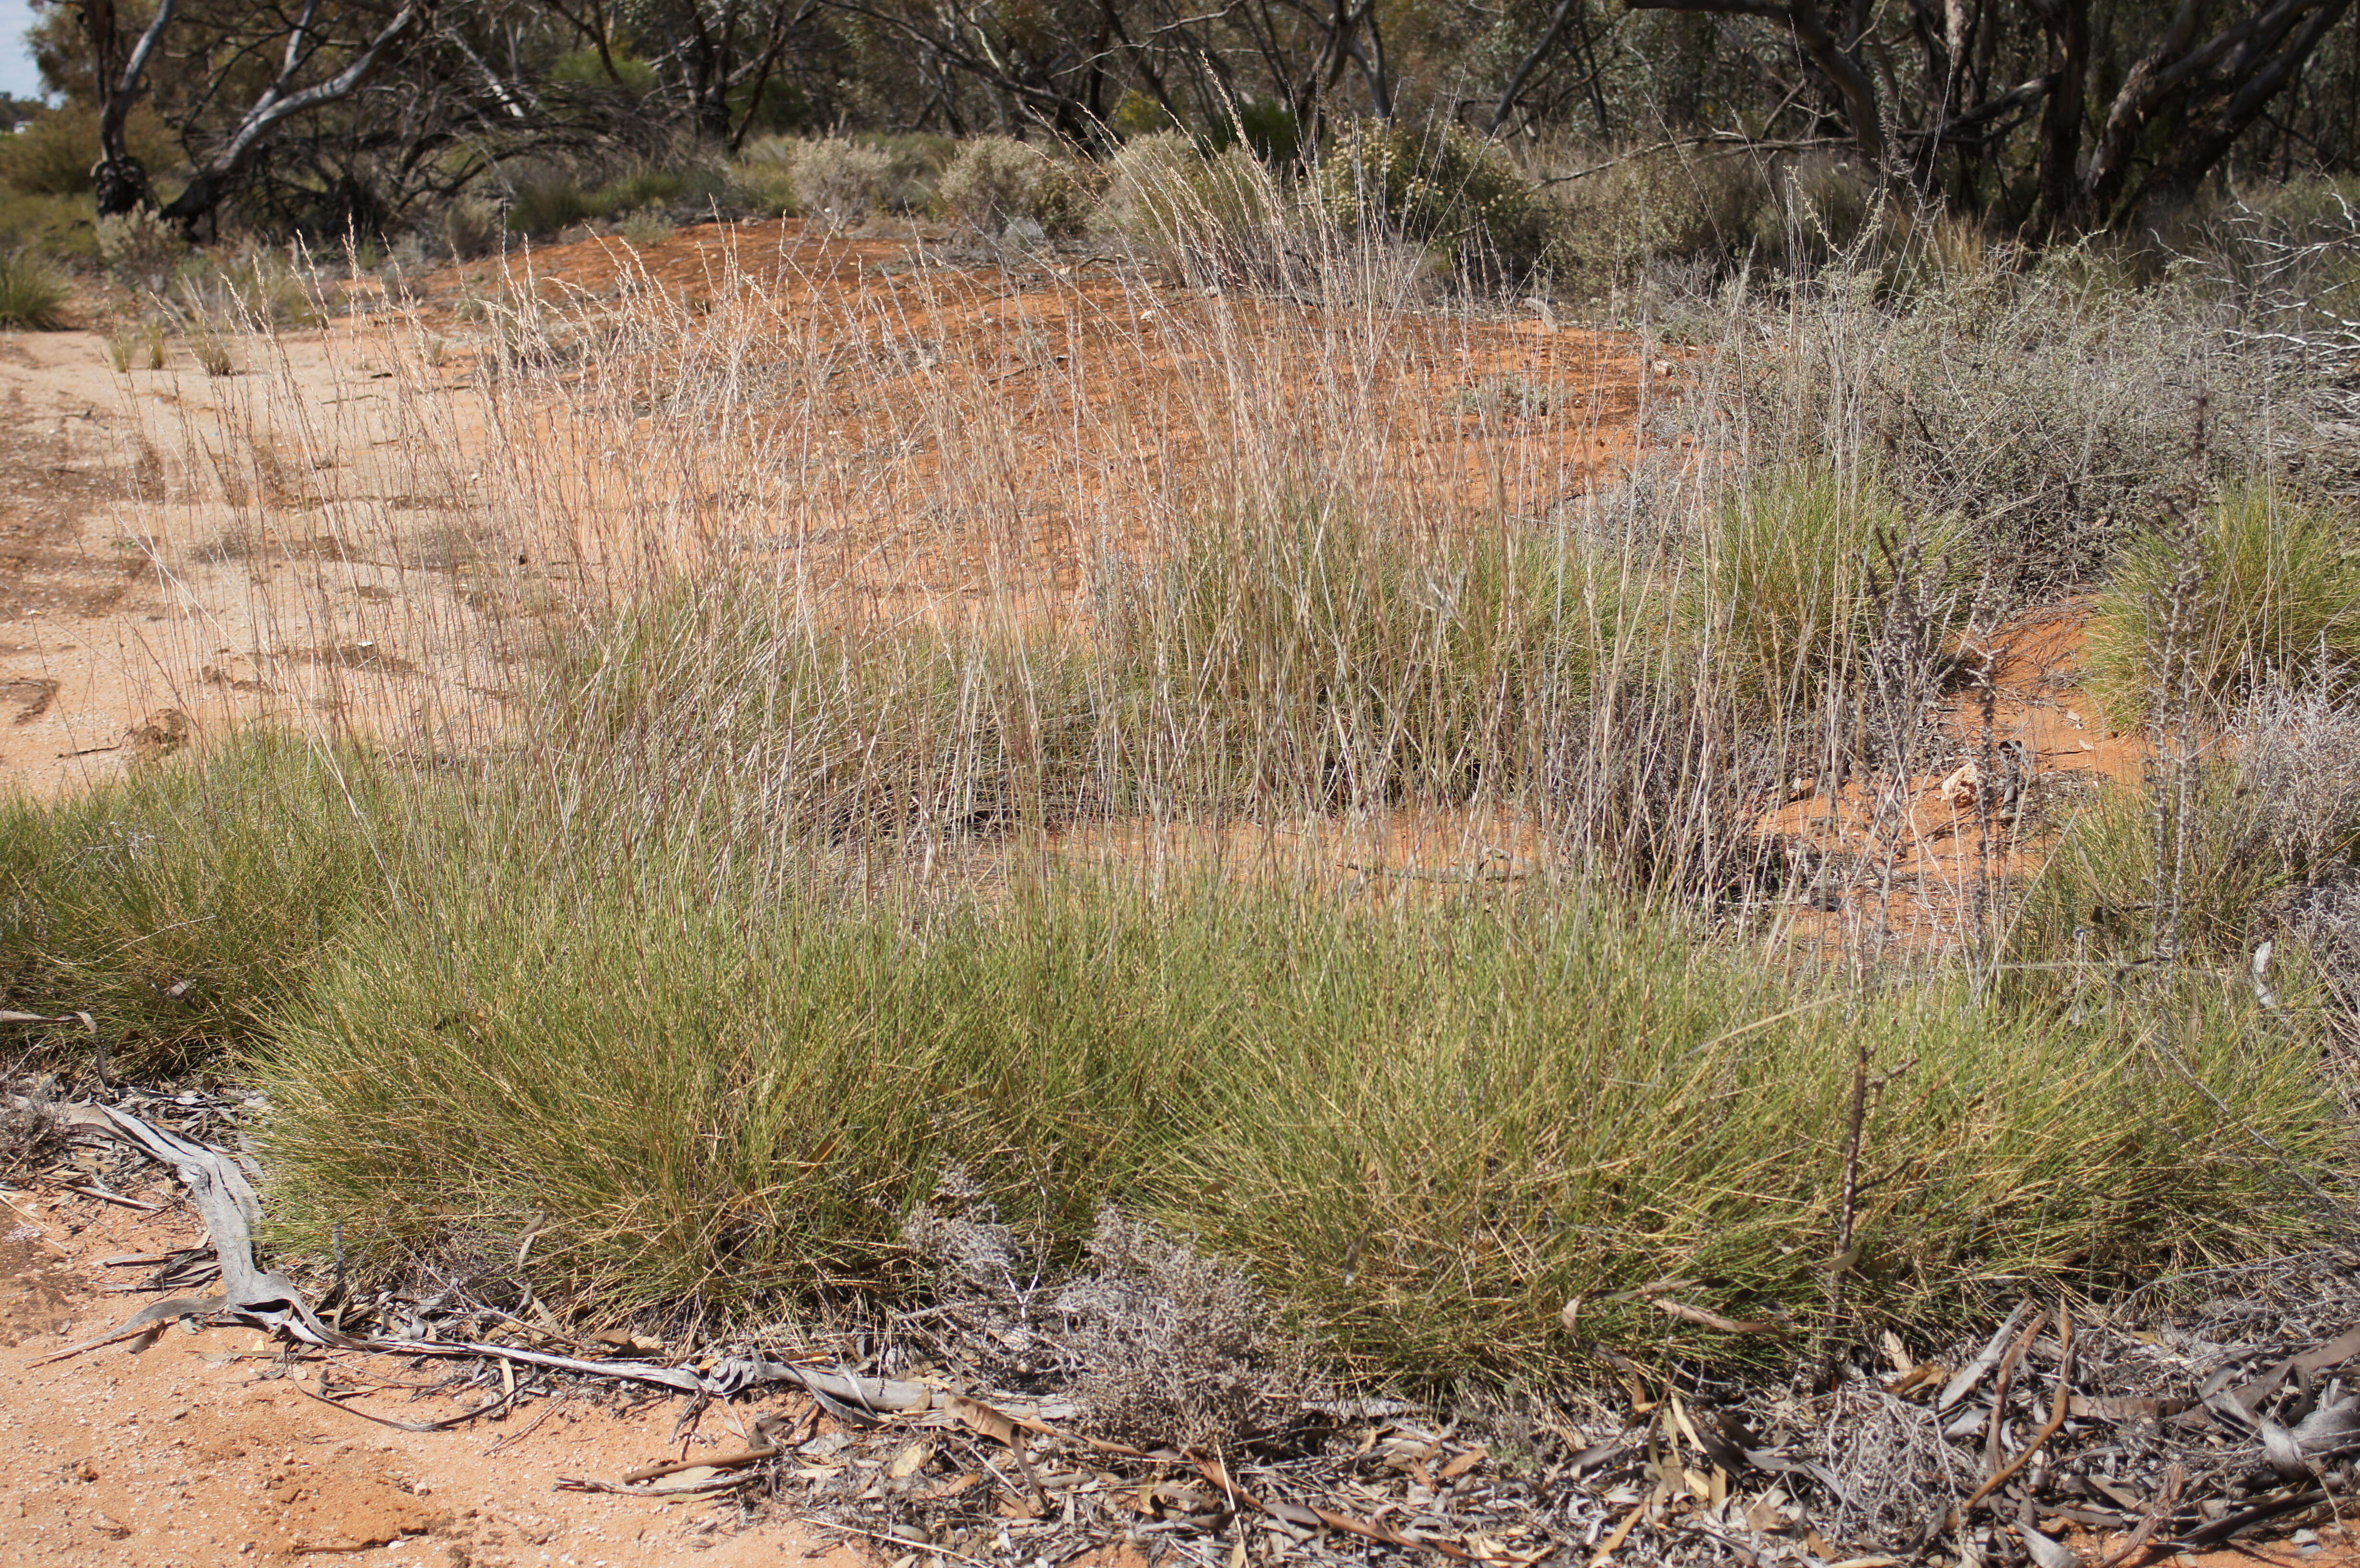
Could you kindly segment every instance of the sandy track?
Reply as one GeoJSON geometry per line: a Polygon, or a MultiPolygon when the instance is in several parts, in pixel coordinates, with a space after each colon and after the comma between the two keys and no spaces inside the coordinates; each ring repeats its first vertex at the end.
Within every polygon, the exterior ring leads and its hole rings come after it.
{"type": "MultiPolygon", "coordinates": [[[[144,1270],[104,1266],[102,1259],[199,1244],[203,1230],[162,1181],[136,1195],[166,1207],[150,1216],[76,1196],[10,1195],[0,1234],[0,1464],[13,1482],[0,1507],[0,1562],[37,1568],[200,1568],[259,1562],[412,1563],[439,1568],[519,1568],[858,1561],[784,1520],[738,1529],[733,1504],[672,1504],[554,1489],[560,1475],[614,1477],[631,1468],[691,1453],[744,1446],[718,1416],[707,1415],[686,1444],[666,1445],[683,1401],[666,1397],[628,1416],[594,1399],[527,1400],[516,1413],[443,1432],[410,1433],[376,1425],[294,1391],[282,1369],[281,1347],[247,1329],[172,1329],[139,1355],[119,1344],[40,1366],[41,1355],[112,1327],[150,1298],[120,1290],[144,1270]]],[[[413,1394],[392,1385],[433,1381],[445,1371],[388,1356],[336,1356],[339,1384],[387,1384],[355,1404],[413,1424],[457,1414],[472,1401],[413,1394]]],[[[765,1410],[802,1419],[802,1397],[737,1406],[740,1421],[765,1410]]],[[[316,1382],[320,1362],[294,1369],[316,1382]]]]}

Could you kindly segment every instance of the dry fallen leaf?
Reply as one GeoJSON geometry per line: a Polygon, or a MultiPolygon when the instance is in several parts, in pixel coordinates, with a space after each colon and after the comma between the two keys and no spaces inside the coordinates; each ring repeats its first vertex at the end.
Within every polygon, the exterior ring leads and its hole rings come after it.
{"type": "Polygon", "coordinates": [[[1651,1302],[1655,1309],[1682,1321],[1721,1333],[1782,1334],[1786,1332],[1781,1325],[1765,1321],[1732,1320],[1666,1297],[1655,1297],[1651,1302]]]}
{"type": "Polygon", "coordinates": [[[1437,1474],[1440,1479],[1446,1481],[1456,1480],[1474,1468],[1489,1456],[1487,1448],[1479,1447],[1459,1455],[1446,1464],[1437,1474]]]}
{"type": "Polygon", "coordinates": [[[2081,1555],[2070,1546],[2052,1539],[2033,1529],[2024,1528],[2018,1530],[2025,1545],[2038,1568],[2080,1568],[2081,1555]]]}

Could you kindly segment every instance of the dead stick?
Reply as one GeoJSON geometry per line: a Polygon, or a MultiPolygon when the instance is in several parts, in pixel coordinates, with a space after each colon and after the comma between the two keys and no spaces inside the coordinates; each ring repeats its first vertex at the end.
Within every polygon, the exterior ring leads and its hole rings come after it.
{"type": "Polygon", "coordinates": [[[1839,1234],[1834,1257],[1840,1260],[1851,1249],[1856,1222],[1861,1156],[1868,1088],[1869,1046],[1861,1045],[1855,1063],[1848,1116],[1839,1234]]]}
{"type": "Polygon", "coordinates": [[[2060,1343],[2059,1373],[2051,1416],[2027,1446],[1993,1475],[1961,1506],[1961,1516],[1981,1502],[2020,1472],[2042,1446],[2062,1428],[2069,1411],[2070,1369],[2073,1338],[2069,1309],[2061,1300],[2057,1315],[2060,1343]]]}
{"type": "Polygon", "coordinates": [[[2097,1568],[2122,1568],[2139,1556],[2163,1520],[2174,1511],[2188,1480],[2187,1471],[2174,1463],[2163,1486],[2149,1505],[2141,1521],[2122,1547],[2101,1563],[2097,1568]]]}
{"type": "Polygon", "coordinates": [[[782,1451],[771,1445],[713,1457],[692,1458],[645,1467],[627,1473],[622,1478],[627,1483],[642,1482],[699,1467],[727,1469],[776,1456],[782,1451]]]}
{"type": "Polygon", "coordinates": [[[94,1198],[147,1213],[159,1212],[163,1205],[135,1199],[94,1186],[86,1186],[60,1183],[60,1190],[94,1198]]]}
{"type": "Polygon", "coordinates": [[[546,1403],[541,1410],[533,1421],[520,1431],[503,1436],[484,1453],[486,1457],[495,1455],[504,1448],[530,1435],[545,1421],[555,1407],[556,1401],[552,1399],[546,1403]]]}
{"type": "Polygon", "coordinates": [[[1986,1432],[1986,1464],[1995,1468],[2000,1462],[2001,1435],[2005,1423],[2007,1402],[2012,1390],[2015,1373],[2023,1357],[2040,1335],[2044,1320],[2035,1316],[2011,1345],[2001,1365],[1994,1384],[1994,1403],[1986,1432]]]}

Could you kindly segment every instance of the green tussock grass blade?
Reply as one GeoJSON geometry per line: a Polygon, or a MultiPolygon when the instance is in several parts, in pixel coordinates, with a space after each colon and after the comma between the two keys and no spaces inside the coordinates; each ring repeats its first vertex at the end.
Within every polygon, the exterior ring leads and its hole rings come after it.
{"type": "MultiPolygon", "coordinates": [[[[1208,886],[1152,898],[1131,882],[1022,884],[995,902],[858,904],[814,884],[764,893],[617,867],[598,887],[534,875],[447,884],[410,918],[362,926],[282,1015],[258,1063],[274,1111],[261,1140],[283,1241],[318,1248],[338,1229],[374,1262],[509,1250],[533,1226],[539,1287],[619,1309],[694,1298],[733,1312],[770,1310],[831,1285],[900,1292],[920,1274],[900,1236],[912,1209],[947,1190],[976,1196],[1051,1268],[1075,1258],[1100,1205],[1117,1203],[1248,1264],[1284,1307],[1355,1367],[1413,1377],[1445,1367],[1522,1377],[1580,1361],[1557,1310],[1669,1275],[1690,1279],[1710,1311],[1790,1320],[1797,1333],[1931,1321],[2045,1282],[2097,1285],[2266,1247],[2304,1233],[2313,1217],[2258,1165],[2251,1128],[2306,1163],[2340,1160],[2341,1137],[2300,1041],[2270,1041],[2227,1019],[2180,1049],[2204,1089],[2158,1070],[2134,1027],[2095,1030],[1991,1012],[1949,985],[1860,991],[1766,970],[1689,931],[1579,894],[1404,912],[1310,894],[1208,886]],[[1833,1269],[1852,1070],[1863,1046],[1894,1078],[1869,1112],[1856,1257],[1833,1269]]],[[[1597,1306],[1581,1334],[1648,1354],[1700,1347],[1700,1334],[1629,1301],[1597,1306]]],[[[1715,1354],[1775,1357],[1769,1339],[1715,1354]]]]}
{"type": "Polygon", "coordinates": [[[62,272],[38,256],[23,251],[0,253],[0,329],[44,332],[58,330],[65,324],[65,309],[71,298],[71,285],[62,272]]]}
{"type": "Polygon", "coordinates": [[[2244,694],[2268,681],[2321,678],[2344,685],[2360,667],[2360,553],[2355,550],[2349,510],[2279,494],[2264,485],[2246,485],[2228,489],[2187,528],[2160,529],[2134,540],[2115,565],[2092,613],[2087,645],[2088,686],[2114,726],[2128,727],[2176,711],[2206,724],[2221,723],[2244,694]]]}
{"type": "Polygon", "coordinates": [[[81,1009],[104,1021],[118,1063],[140,1070],[214,1062],[259,1038],[271,1007],[306,986],[315,957],[358,909],[381,906],[388,897],[388,860],[404,855],[405,791],[389,768],[363,752],[323,749],[287,736],[256,731],[189,760],[135,768],[119,779],[53,803],[0,800],[0,995],[10,1007],[51,1015],[81,1009]]]}

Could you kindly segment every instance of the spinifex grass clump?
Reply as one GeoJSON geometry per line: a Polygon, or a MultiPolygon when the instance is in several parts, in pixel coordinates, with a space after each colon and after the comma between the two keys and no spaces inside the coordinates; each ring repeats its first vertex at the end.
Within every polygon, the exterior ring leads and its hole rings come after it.
{"type": "Polygon", "coordinates": [[[1702,546],[1702,569],[1690,578],[1692,625],[1745,696],[1772,713],[1809,719],[1824,713],[1832,688],[1859,676],[1884,632],[1883,620],[1904,603],[1934,624],[1912,635],[1919,646],[1930,646],[1966,609],[1952,553],[1960,532],[1954,520],[1908,517],[1873,475],[1800,466],[1763,475],[1728,491],[1702,546]],[[1896,596],[1896,577],[1908,580],[1896,596]]]}
{"type": "Polygon", "coordinates": [[[1505,793],[1535,781],[1580,723],[1597,665],[1612,658],[1616,633],[1611,584],[1559,537],[1534,540],[1420,539],[1407,519],[1300,501],[1250,518],[1210,518],[1168,560],[1113,587],[1103,636],[1138,729],[1129,754],[1156,782],[1153,798],[1317,810],[1404,800],[1460,800],[1485,787],[1505,793]]]}
{"type": "MultiPolygon", "coordinates": [[[[2132,1044],[1979,1012],[1950,986],[1854,993],[1787,977],[1608,902],[1548,891],[1506,904],[1372,903],[1214,883],[1152,895],[1131,881],[1023,881],[992,903],[856,902],[820,877],[745,894],[731,876],[583,861],[572,872],[472,870],[345,944],[310,995],[287,1007],[263,1076],[275,1110],[263,1142],[277,1213],[294,1241],[369,1237],[378,1265],[453,1247],[507,1253],[529,1228],[542,1292],[595,1291],[609,1309],[691,1296],[766,1312],[817,1285],[908,1286],[903,1223],[942,1193],[1014,1233],[1037,1267],[1071,1265],[1109,1202],[1248,1264],[1277,1300],[1364,1369],[1538,1372],[1579,1357],[1557,1313],[1579,1297],[1578,1335],[1642,1351],[1699,1336],[1639,1301],[1602,1299],[1669,1276],[1708,1311],[1810,1327],[1920,1318],[2060,1278],[2088,1283],[2271,1244],[2303,1222],[2253,1161],[2255,1131],[2297,1160],[2333,1159],[2336,1137],[2302,1050],[2222,1029],[2186,1049],[2210,1093],[2157,1074],[2132,1044]],[[1836,1269],[1854,1072],[1863,1049],[1890,1082],[1864,1116],[1852,1259],[1836,1269]]],[[[1721,1352],[1775,1356],[1771,1336],[1721,1352]]]]}
{"type": "Polygon", "coordinates": [[[155,1069],[210,1060],[260,1037],[267,1013],[308,985],[313,958],[359,909],[381,906],[413,830],[406,792],[381,764],[359,753],[324,750],[289,737],[252,734],[188,761],[137,768],[120,779],[47,806],[21,800],[0,802],[0,1007],[51,1015],[87,1010],[99,1024],[117,1064],[155,1069]]]}
{"type": "Polygon", "coordinates": [[[2165,712],[2218,724],[2246,692],[2270,679],[2316,678],[2342,685],[2360,669],[2360,551],[2355,550],[2350,513],[2254,485],[2227,491],[2190,526],[2163,528],[2135,541],[2116,564],[2089,626],[2089,686],[2116,725],[2130,726],[2165,712]]]}
{"type": "MultiPolygon", "coordinates": [[[[1284,985],[1279,1022],[1248,1031],[1162,1188],[1172,1218],[1271,1279],[1360,1364],[1409,1374],[1475,1365],[1522,1373],[1567,1355],[1558,1310],[1577,1300],[1576,1334],[1623,1348],[1663,1347],[1681,1332],[1632,1290],[1677,1278],[1690,1305],[1801,1333],[1818,1324],[1941,1321],[2037,1279],[2106,1281],[2227,1252],[2301,1228],[2304,1217],[2251,1166],[2256,1148],[2195,1086],[2162,1081],[2129,1040],[2000,1020],[1950,985],[1852,992],[1775,975],[1665,926],[1575,899],[1395,922],[1338,914],[1255,934],[1284,985]],[[1865,1110],[1860,1154],[1865,1182],[1848,1227],[1842,1210],[1850,1108],[1862,1054],[1887,1084],[1865,1110]],[[1859,1251],[1837,1263],[1846,1230],[1859,1251]]],[[[2228,1027],[2194,1044],[2196,1073],[2253,1127],[2286,1127],[2302,1159],[2338,1159],[2337,1132],[2298,1046],[2241,1039],[2228,1027]]],[[[1772,1335],[1722,1352],[1776,1356],[1772,1335]]]]}
{"type": "Polygon", "coordinates": [[[2143,788],[2107,789],[2076,813],[2016,909],[2009,946],[2023,973],[2016,989],[2044,995],[2100,982],[2114,969],[2191,958],[2202,964],[2245,964],[2256,943],[2274,933],[2256,919],[2292,890],[2345,882],[2360,868],[2360,706],[2315,686],[2262,691],[2236,714],[2216,747],[2148,779],[2143,788]]]}
{"type": "Polygon", "coordinates": [[[0,330],[52,331],[61,326],[71,289],[64,275],[44,259],[22,251],[11,252],[0,251],[0,330]]]}
{"type": "Polygon", "coordinates": [[[781,832],[841,839],[1001,831],[1019,824],[1069,820],[1098,799],[1101,713],[1081,655],[1065,638],[1004,627],[883,626],[817,608],[796,585],[738,576],[665,592],[565,648],[553,671],[547,706],[563,757],[606,800],[641,800],[666,822],[697,819],[764,836],[781,832]]]}
{"type": "Polygon", "coordinates": [[[1612,654],[1615,627],[1610,587],[1562,542],[1429,539],[1335,506],[1305,506],[1242,521],[1207,519],[1166,561],[1110,570],[1086,632],[1035,626],[887,625],[821,607],[804,584],[742,577],[714,580],[635,605],[567,650],[550,691],[551,724],[574,764],[600,778],[626,778],[669,819],[708,812],[837,837],[994,832],[1113,813],[1323,809],[1410,800],[1453,801],[1532,784],[1580,726],[1594,662],[1612,654]]]}
{"type": "MultiPolygon", "coordinates": [[[[1177,1136],[1234,1018],[1220,1009],[1171,1007],[1153,912],[1118,904],[880,910],[808,885],[784,899],[684,877],[576,862],[566,875],[450,876],[420,918],[387,920],[347,946],[310,997],[287,1010],[263,1075],[276,1109],[265,1138],[275,1214],[301,1239],[370,1236],[377,1263],[471,1236],[512,1246],[530,1225],[546,1226],[533,1252],[544,1294],[596,1291],[600,1307],[616,1311],[689,1297],[771,1311],[824,1285],[891,1283],[911,1212],[946,1185],[996,1208],[1046,1256],[1088,1232],[1099,1203],[1137,1188],[1142,1164],[1177,1136]]],[[[1193,997],[1207,977],[1184,966],[1167,985],[1193,997]]]]}

